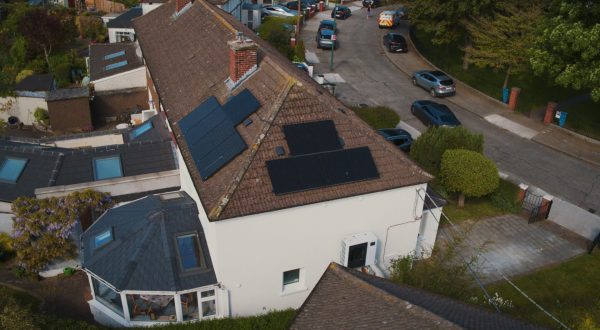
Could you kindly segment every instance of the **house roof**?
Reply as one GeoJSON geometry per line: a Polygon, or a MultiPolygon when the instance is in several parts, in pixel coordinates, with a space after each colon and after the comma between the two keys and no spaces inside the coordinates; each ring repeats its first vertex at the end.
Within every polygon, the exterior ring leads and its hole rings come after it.
{"type": "Polygon", "coordinates": [[[52,74],[35,74],[25,78],[14,87],[15,91],[49,91],[53,89],[54,85],[54,79],[52,74]]]}
{"type": "Polygon", "coordinates": [[[162,291],[179,291],[213,284],[217,282],[202,226],[197,216],[198,212],[195,202],[183,191],[180,198],[162,200],[159,195],[151,195],[130,203],[108,210],[81,235],[83,254],[82,266],[119,290],[162,291]],[[198,234],[201,255],[205,259],[200,268],[184,273],[179,263],[176,237],[181,234],[198,234]],[[112,229],[113,240],[105,245],[95,248],[95,236],[112,229]]]}
{"type": "MultiPolygon", "coordinates": [[[[16,183],[0,182],[0,201],[11,202],[21,196],[35,196],[35,189],[45,187],[75,184],[95,181],[93,166],[93,159],[108,156],[119,155],[121,162],[123,177],[152,173],[177,169],[177,166],[171,140],[168,132],[159,116],[154,116],[151,120],[154,128],[132,141],[128,138],[132,129],[123,131],[125,144],[81,149],[71,149],[54,147],[52,139],[22,141],[6,139],[0,139],[0,167],[4,163],[5,159],[9,157],[28,160],[16,183]]],[[[73,136],[67,136],[56,138],[61,139],[84,137],[85,133],[73,136]]],[[[99,134],[106,134],[115,132],[103,132],[99,134]]]]}
{"type": "Polygon", "coordinates": [[[331,263],[299,310],[290,328],[294,330],[311,329],[351,329],[366,328],[389,329],[477,329],[496,330],[543,329],[535,326],[494,311],[471,305],[405,285],[399,285],[388,280],[346,268],[335,263],[331,263]]]}
{"type": "Polygon", "coordinates": [[[132,20],[138,17],[142,16],[143,12],[142,13],[142,8],[138,6],[139,7],[134,7],[124,12],[117,17],[111,20],[107,24],[107,28],[133,28],[132,20]]]}
{"type": "Polygon", "coordinates": [[[89,97],[90,95],[89,87],[81,87],[79,88],[66,88],[56,89],[49,92],[46,98],[47,101],[53,101],[69,99],[89,97]]]}
{"type": "Polygon", "coordinates": [[[427,182],[432,177],[379,136],[352,112],[265,42],[231,16],[203,0],[197,0],[187,10],[173,20],[175,2],[170,2],[135,20],[134,24],[143,53],[154,83],[201,201],[211,220],[219,220],[380,191],[427,182]],[[344,148],[368,147],[378,171],[380,178],[279,195],[274,194],[266,162],[277,158],[275,147],[282,147],[289,153],[283,129],[285,125],[324,120],[332,120],[339,135],[344,140],[344,148]],[[225,104],[231,95],[237,95],[246,88],[257,98],[261,106],[250,118],[253,123],[248,126],[241,124],[234,127],[248,147],[205,181],[201,177],[179,122],[203,102],[214,96],[221,104],[225,104]],[[258,44],[259,69],[231,92],[225,82],[229,75],[229,41],[235,38],[238,30],[258,44]]]}
{"type": "Polygon", "coordinates": [[[90,79],[92,82],[104,78],[141,67],[144,65],[141,58],[141,54],[138,53],[135,43],[111,43],[107,44],[91,44],[89,47],[89,62],[90,79]],[[112,68],[106,66],[115,65],[116,63],[118,67],[112,68]],[[124,55],[110,56],[115,54],[122,54],[124,55]],[[126,60],[126,64],[122,62],[126,60]]]}

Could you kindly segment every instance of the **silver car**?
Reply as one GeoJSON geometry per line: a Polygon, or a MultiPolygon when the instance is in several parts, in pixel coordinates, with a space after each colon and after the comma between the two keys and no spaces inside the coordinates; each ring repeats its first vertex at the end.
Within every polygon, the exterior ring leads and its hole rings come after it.
{"type": "Polygon", "coordinates": [[[455,95],[456,91],[455,84],[453,80],[448,76],[444,73],[440,71],[421,70],[414,73],[412,77],[412,82],[415,86],[419,86],[429,91],[432,97],[455,95]]]}

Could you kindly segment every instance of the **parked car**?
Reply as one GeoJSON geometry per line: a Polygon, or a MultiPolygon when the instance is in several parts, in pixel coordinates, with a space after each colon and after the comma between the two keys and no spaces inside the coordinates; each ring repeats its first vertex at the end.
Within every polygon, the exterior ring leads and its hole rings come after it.
{"type": "Polygon", "coordinates": [[[363,0],[362,3],[363,7],[368,7],[375,8],[380,6],[380,0],[363,0]]]}
{"type": "Polygon", "coordinates": [[[435,97],[449,95],[454,95],[456,91],[455,84],[453,80],[448,76],[444,73],[440,71],[421,70],[414,73],[412,77],[412,82],[415,86],[419,86],[429,91],[431,96],[435,97]]]}
{"type": "Polygon", "coordinates": [[[350,9],[346,6],[342,6],[338,5],[337,7],[336,5],[332,11],[331,16],[333,19],[334,17],[338,19],[345,19],[351,16],[352,14],[350,9]]]}
{"type": "Polygon", "coordinates": [[[409,152],[413,140],[410,134],[406,131],[402,129],[396,128],[387,128],[383,129],[379,129],[376,131],[388,141],[392,143],[401,150],[405,152],[409,152]]]}
{"type": "MultiPolygon", "coordinates": [[[[301,3],[301,11],[304,12],[305,10],[311,12],[309,13],[314,13],[316,10],[316,5],[313,6],[308,0],[302,0],[301,3]]],[[[298,8],[298,1],[292,1],[285,4],[285,7],[292,10],[297,10],[298,8]]]]}
{"type": "Polygon", "coordinates": [[[318,30],[322,30],[325,29],[334,31],[336,33],[338,32],[337,28],[337,24],[332,20],[322,20],[320,23],[318,30]]]}
{"type": "Polygon", "coordinates": [[[434,126],[438,126],[455,127],[461,124],[450,109],[446,105],[427,100],[417,100],[411,106],[411,113],[421,121],[425,125],[429,127],[434,126]]]}
{"type": "Polygon", "coordinates": [[[378,20],[378,24],[379,28],[393,28],[400,24],[400,18],[397,12],[395,11],[384,11],[379,14],[378,20]]]}
{"type": "Polygon", "coordinates": [[[316,40],[317,44],[317,48],[321,48],[336,49],[337,47],[337,41],[335,36],[335,32],[332,30],[324,29],[320,29],[322,30],[317,31],[316,40]]]}
{"type": "Polygon", "coordinates": [[[283,6],[275,5],[267,5],[262,7],[262,13],[266,16],[287,17],[292,17],[297,15],[297,11],[289,9],[283,6]]]}
{"type": "Polygon", "coordinates": [[[407,44],[405,39],[402,35],[397,33],[390,32],[383,36],[383,43],[389,52],[404,52],[404,53],[408,52],[408,49],[407,44]]]}
{"type": "Polygon", "coordinates": [[[408,19],[408,9],[406,7],[402,6],[400,6],[400,7],[396,9],[396,11],[401,19],[405,20],[408,19]]]}

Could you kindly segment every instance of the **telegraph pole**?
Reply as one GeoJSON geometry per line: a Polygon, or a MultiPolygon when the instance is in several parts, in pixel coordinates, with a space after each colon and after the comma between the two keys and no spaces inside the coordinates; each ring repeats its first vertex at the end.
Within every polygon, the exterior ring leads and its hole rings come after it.
{"type": "MultiPolygon", "coordinates": [[[[334,32],[332,36],[332,43],[330,55],[330,71],[333,71],[334,55],[334,53],[335,45],[337,41],[337,37],[336,33],[337,27],[336,15],[335,12],[333,16],[334,28],[334,32]]],[[[334,0],[334,7],[331,12],[335,11],[336,5],[336,0],[334,0]]]]}

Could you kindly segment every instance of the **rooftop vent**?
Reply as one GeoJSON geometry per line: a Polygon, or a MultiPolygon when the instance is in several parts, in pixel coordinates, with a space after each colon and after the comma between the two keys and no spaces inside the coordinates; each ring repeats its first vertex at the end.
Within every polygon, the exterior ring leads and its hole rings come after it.
{"type": "Polygon", "coordinates": [[[283,147],[281,146],[277,146],[275,149],[277,155],[279,156],[283,156],[285,155],[285,151],[283,147]]]}

